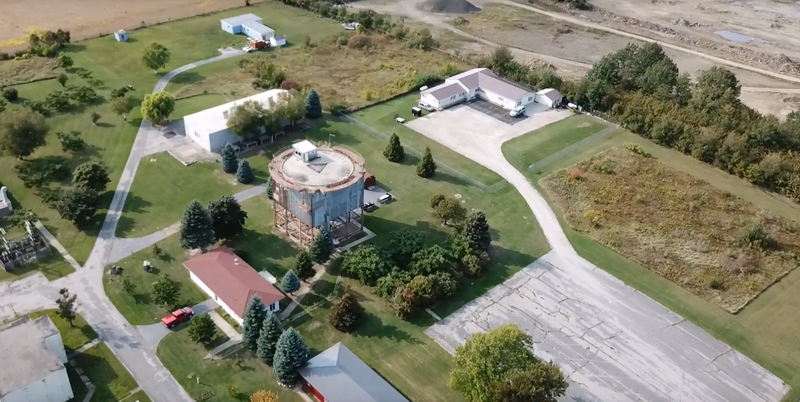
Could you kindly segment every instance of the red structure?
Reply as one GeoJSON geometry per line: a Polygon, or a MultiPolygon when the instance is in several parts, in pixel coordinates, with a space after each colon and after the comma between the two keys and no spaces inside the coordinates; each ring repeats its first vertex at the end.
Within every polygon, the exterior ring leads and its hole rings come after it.
{"type": "Polygon", "coordinates": [[[364,174],[364,187],[367,188],[371,187],[376,185],[376,179],[374,175],[368,172],[364,174]]]}

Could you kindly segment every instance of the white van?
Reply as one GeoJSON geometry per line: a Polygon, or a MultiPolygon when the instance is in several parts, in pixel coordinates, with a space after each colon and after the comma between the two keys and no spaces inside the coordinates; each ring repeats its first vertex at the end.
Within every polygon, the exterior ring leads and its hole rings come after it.
{"type": "Polygon", "coordinates": [[[385,204],[391,201],[392,201],[393,197],[390,193],[386,193],[378,198],[378,203],[383,204],[385,204]]]}
{"type": "Polygon", "coordinates": [[[524,106],[520,106],[510,111],[509,114],[512,117],[518,117],[524,115],[524,114],[526,110],[524,106]]]}

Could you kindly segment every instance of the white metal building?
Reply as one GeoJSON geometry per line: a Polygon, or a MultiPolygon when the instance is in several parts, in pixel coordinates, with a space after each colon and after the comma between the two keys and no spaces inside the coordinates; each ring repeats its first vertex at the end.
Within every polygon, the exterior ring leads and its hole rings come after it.
{"type": "Polygon", "coordinates": [[[71,399],[73,394],[65,366],[67,359],[60,333],[48,316],[42,316],[32,320],[27,316],[0,327],[0,377],[0,402],[25,402],[36,401],[63,402],[71,399]]]}
{"type": "Polygon", "coordinates": [[[552,108],[558,106],[562,101],[563,97],[561,93],[557,90],[552,88],[549,88],[538,91],[535,96],[535,101],[548,107],[548,108],[552,108]]]}
{"type": "Polygon", "coordinates": [[[242,33],[255,40],[267,41],[271,38],[275,36],[275,31],[271,28],[262,24],[262,19],[254,14],[249,13],[220,20],[222,30],[229,33],[234,34],[242,33]]]}
{"type": "Polygon", "coordinates": [[[534,101],[535,95],[533,91],[520,85],[499,77],[487,68],[475,68],[446,79],[443,84],[421,91],[420,104],[432,109],[441,110],[464,101],[480,98],[509,110],[524,106],[534,101]]]}
{"type": "Polygon", "coordinates": [[[207,151],[219,153],[224,146],[231,143],[242,141],[241,137],[230,131],[227,126],[228,119],[233,108],[247,101],[254,101],[260,103],[265,109],[269,109],[283,97],[288,96],[288,91],[280,89],[273,89],[207,109],[184,117],[185,134],[207,151]]]}

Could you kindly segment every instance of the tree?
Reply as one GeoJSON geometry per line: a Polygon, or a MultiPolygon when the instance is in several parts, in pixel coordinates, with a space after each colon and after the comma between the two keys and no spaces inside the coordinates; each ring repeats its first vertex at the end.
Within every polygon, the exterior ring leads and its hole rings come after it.
{"type": "Polygon", "coordinates": [[[181,221],[180,238],[182,247],[186,249],[194,249],[198,248],[202,250],[213,244],[215,240],[215,236],[212,219],[209,214],[197,200],[193,200],[185,211],[181,221]]]}
{"type": "Polygon", "coordinates": [[[67,81],[68,81],[68,77],[65,73],[61,73],[57,76],[57,80],[62,87],[64,87],[65,86],[67,81]]]}
{"type": "Polygon", "coordinates": [[[322,108],[319,96],[317,92],[313,89],[311,89],[308,94],[306,98],[305,107],[305,115],[309,118],[314,119],[318,118],[322,116],[322,108]]]}
{"type": "Polygon", "coordinates": [[[363,283],[369,286],[374,286],[377,280],[389,272],[391,267],[388,265],[387,260],[374,245],[368,244],[366,245],[361,245],[345,253],[341,266],[342,272],[349,275],[357,278],[363,283]]]}
{"type": "Polygon", "coordinates": [[[422,29],[415,31],[406,39],[406,43],[410,48],[414,48],[427,51],[438,47],[438,43],[432,36],[430,32],[427,28],[422,28],[422,29]]]}
{"type": "Polygon", "coordinates": [[[429,147],[425,147],[425,152],[422,158],[417,165],[416,169],[417,175],[424,178],[428,178],[432,177],[435,173],[437,167],[434,161],[429,147]]]}
{"type": "Polygon", "coordinates": [[[328,228],[322,226],[322,228],[312,242],[309,248],[309,254],[314,262],[323,263],[329,259],[333,251],[333,242],[331,234],[328,228]]]}
{"type": "Polygon", "coordinates": [[[192,319],[189,325],[188,332],[189,338],[193,341],[206,346],[210,345],[216,337],[216,327],[212,319],[207,315],[201,315],[203,316],[196,317],[192,319]]]}
{"type": "Polygon", "coordinates": [[[490,229],[485,214],[481,211],[476,211],[467,217],[462,230],[462,234],[468,239],[471,248],[476,251],[488,251],[491,243],[491,236],[490,229]]]}
{"type": "Polygon", "coordinates": [[[154,74],[157,74],[159,69],[165,66],[169,62],[171,54],[167,48],[160,44],[154,42],[147,46],[144,51],[142,58],[143,61],[146,66],[154,71],[154,74]]]}
{"type": "Polygon", "coordinates": [[[143,118],[151,121],[157,125],[163,125],[168,122],[169,115],[173,112],[175,103],[174,99],[168,92],[163,91],[152,94],[146,94],[141,104],[140,111],[143,118]]]}
{"type": "Polygon", "coordinates": [[[102,163],[94,161],[89,161],[77,166],[73,173],[73,182],[77,187],[90,189],[99,192],[105,191],[107,185],[110,181],[109,175],[105,167],[102,163]]]}
{"type": "Polygon", "coordinates": [[[246,211],[242,210],[241,206],[235,198],[230,196],[224,196],[208,204],[208,212],[212,222],[213,230],[217,240],[229,240],[243,232],[243,226],[248,215],[246,211]]]}
{"type": "Polygon", "coordinates": [[[153,283],[152,299],[157,304],[170,308],[174,307],[178,302],[180,291],[180,284],[172,279],[168,276],[164,276],[153,283]]]}
{"type": "Polygon", "coordinates": [[[252,183],[255,177],[248,161],[244,159],[239,162],[238,168],[236,172],[236,177],[237,181],[243,184],[247,184],[252,183]]]}
{"type": "Polygon", "coordinates": [[[238,158],[235,150],[231,144],[226,144],[223,148],[221,152],[221,158],[222,168],[225,173],[234,174],[238,169],[238,158]]]}
{"type": "Polygon", "coordinates": [[[293,270],[289,270],[282,278],[281,283],[281,290],[287,293],[292,293],[300,289],[301,284],[297,275],[293,270]]]}
{"type": "Polygon", "coordinates": [[[2,92],[4,98],[10,102],[14,102],[19,99],[18,98],[18,90],[15,88],[8,87],[10,88],[4,88],[2,92]]]}
{"type": "Polygon", "coordinates": [[[394,296],[397,288],[409,282],[412,278],[410,274],[406,271],[402,271],[395,267],[387,274],[380,278],[379,278],[373,291],[374,294],[382,298],[389,300],[394,296]]]}
{"type": "Polygon", "coordinates": [[[229,118],[227,122],[227,127],[234,133],[244,138],[253,137],[260,134],[262,129],[265,125],[264,123],[265,115],[270,112],[265,110],[261,103],[254,101],[246,101],[241,104],[236,106],[231,110],[229,118]]]}
{"type": "Polygon", "coordinates": [[[332,306],[328,316],[329,321],[333,327],[342,332],[352,332],[362,321],[364,314],[364,310],[353,293],[351,288],[348,286],[345,291],[340,300],[332,306]]]}
{"type": "Polygon", "coordinates": [[[127,277],[122,279],[121,285],[122,289],[128,294],[132,296],[136,289],[136,287],[135,283],[128,278],[127,277]]]}
{"type": "Polygon", "coordinates": [[[400,142],[399,138],[394,132],[390,138],[389,143],[383,152],[383,154],[389,161],[394,162],[402,162],[405,156],[403,147],[400,142]]]}
{"type": "Polygon", "coordinates": [[[67,321],[72,328],[73,322],[76,317],[75,306],[75,302],[78,295],[71,295],[67,288],[60,288],[59,293],[60,297],[56,300],[57,306],[57,312],[58,316],[67,321]]]}
{"type": "Polygon", "coordinates": [[[125,95],[116,98],[112,101],[111,106],[113,112],[122,117],[124,121],[127,121],[127,117],[128,113],[132,110],[135,104],[135,100],[130,96],[125,95]]]}
{"type": "Polygon", "coordinates": [[[457,284],[455,280],[451,274],[447,272],[437,272],[430,275],[417,275],[405,284],[399,285],[396,289],[392,299],[392,306],[398,316],[404,319],[408,319],[412,314],[431,305],[442,298],[454,294],[457,284]]]}
{"type": "Polygon", "coordinates": [[[287,386],[293,385],[297,379],[297,369],[305,365],[308,359],[308,349],[301,335],[293,328],[287,328],[281,335],[277,343],[273,366],[273,370],[279,382],[287,386]]]}
{"type": "Polygon", "coordinates": [[[420,231],[414,230],[402,229],[392,233],[387,250],[390,257],[398,266],[405,267],[410,262],[412,255],[424,248],[424,234],[420,231]]]}
{"type": "Polygon", "coordinates": [[[453,389],[461,392],[469,402],[493,402],[492,395],[495,384],[509,378],[513,373],[524,370],[538,362],[532,351],[533,342],[531,337],[514,324],[507,324],[485,333],[476,334],[463,345],[457,348],[454,359],[454,366],[450,374],[450,385],[453,389]]]}
{"type": "Polygon", "coordinates": [[[49,129],[43,116],[37,112],[32,111],[25,109],[21,109],[13,112],[4,113],[0,115],[0,150],[8,154],[21,158],[28,156],[37,148],[45,144],[45,137],[49,129]]]}
{"type": "Polygon", "coordinates": [[[273,181],[271,177],[271,176],[267,178],[266,189],[266,194],[269,199],[272,199],[274,190],[273,185],[273,181]]]}
{"type": "Polygon", "coordinates": [[[443,225],[447,225],[453,221],[457,222],[463,220],[466,214],[466,211],[459,200],[451,197],[446,197],[443,201],[439,202],[437,206],[434,208],[433,215],[441,220],[443,225]]]}
{"type": "Polygon", "coordinates": [[[278,341],[283,331],[278,315],[269,312],[263,321],[257,342],[257,346],[256,353],[258,357],[268,365],[272,365],[278,341]]]}
{"type": "Polygon", "coordinates": [[[57,63],[58,67],[66,69],[73,66],[73,60],[69,55],[63,54],[57,58],[57,63]]]}
{"type": "Polygon", "coordinates": [[[444,194],[438,193],[432,196],[430,200],[430,204],[431,208],[436,208],[440,202],[444,200],[446,198],[444,194]]]}
{"type": "Polygon", "coordinates": [[[84,149],[86,145],[85,141],[80,137],[81,133],[79,131],[61,132],[60,131],[55,134],[59,140],[63,152],[76,152],[80,151],[84,149]]]}
{"type": "Polygon", "coordinates": [[[548,402],[556,402],[560,396],[564,395],[568,386],[567,382],[557,365],[551,362],[540,362],[530,366],[522,371],[515,372],[505,379],[493,384],[491,400],[496,401],[519,402],[535,401],[548,402]]]}
{"type": "Polygon", "coordinates": [[[56,202],[56,209],[61,217],[70,221],[80,228],[86,226],[94,217],[98,207],[99,195],[94,189],[78,187],[74,189],[63,192],[60,198],[56,202]]]}
{"type": "Polygon", "coordinates": [[[243,329],[243,342],[248,349],[256,352],[261,329],[266,316],[266,314],[264,306],[260,298],[255,296],[249,300],[244,314],[242,327],[243,329]]]}
{"type": "Polygon", "coordinates": [[[451,257],[448,251],[439,245],[434,245],[423,249],[413,254],[409,266],[409,270],[412,275],[427,275],[446,270],[452,265],[451,257]]]}
{"type": "Polygon", "coordinates": [[[305,280],[313,276],[316,272],[313,267],[313,263],[311,257],[307,251],[301,251],[298,255],[294,270],[297,274],[300,279],[305,280]]]}
{"type": "MultiPolygon", "coordinates": [[[[250,402],[278,402],[278,396],[274,392],[262,389],[262,390],[257,391],[250,396],[250,402]]],[[[250,6],[249,1],[246,1],[246,6],[250,6]]]]}

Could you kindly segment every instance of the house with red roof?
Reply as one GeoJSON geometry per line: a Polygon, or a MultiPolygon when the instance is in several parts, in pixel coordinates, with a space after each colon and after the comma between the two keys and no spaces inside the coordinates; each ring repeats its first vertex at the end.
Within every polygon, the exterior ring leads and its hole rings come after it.
{"type": "Polygon", "coordinates": [[[184,267],[188,269],[193,282],[207,294],[241,325],[248,301],[255,296],[259,297],[267,311],[276,312],[280,309],[279,302],[286,296],[263,276],[227,246],[222,246],[205,253],[194,257],[184,262],[184,267]]]}

